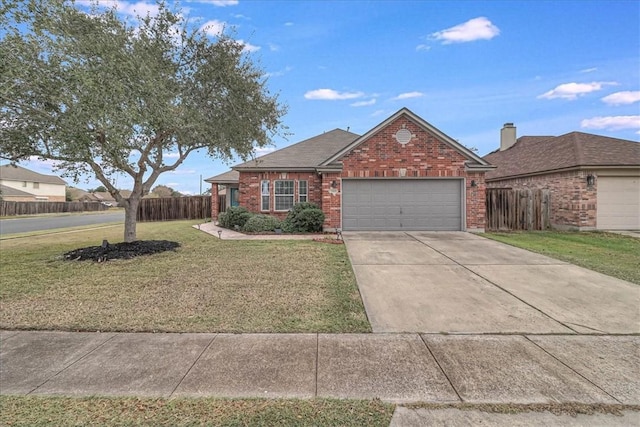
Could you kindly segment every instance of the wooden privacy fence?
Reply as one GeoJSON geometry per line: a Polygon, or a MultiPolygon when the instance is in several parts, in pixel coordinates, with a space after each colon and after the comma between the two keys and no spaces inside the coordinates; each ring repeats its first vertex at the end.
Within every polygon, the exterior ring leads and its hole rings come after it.
{"type": "Polygon", "coordinates": [[[0,216],[32,215],[36,214],[53,213],[79,212],[90,211],[103,211],[108,209],[108,207],[99,202],[50,202],[46,201],[28,202],[4,201],[0,201],[0,216]]]}
{"type": "Polygon", "coordinates": [[[550,190],[512,189],[499,189],[487,188],[486,193],[486,228],[491,231],[510,230],[544,230],[550,227],[550,190]]]}
{"type": "Polygon", "coordinates": [[[139,206],[137,214],[137,220],[142,222],[147,221],[160,221],[190,219],[204,219],[210,217],[211,213],[211,196],[189,196],[187,197],[178,197],[158,198],[142,199],[139,206]]]}

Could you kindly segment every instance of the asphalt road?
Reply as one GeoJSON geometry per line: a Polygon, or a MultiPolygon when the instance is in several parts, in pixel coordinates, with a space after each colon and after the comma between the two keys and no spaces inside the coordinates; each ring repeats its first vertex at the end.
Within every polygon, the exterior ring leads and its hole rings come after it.
{"type": "Polygon", "coordinates": [[[20,218],[4,219],[0,220],[0,235],[57,229],[71,227],[91,225],[97,225],[107,223],[120,222],[124,222],[124,211],[121,210],[116,212],[111,212],[107,211],[103,213],[72,214],[50,215],[38,217],[20,218]]]}

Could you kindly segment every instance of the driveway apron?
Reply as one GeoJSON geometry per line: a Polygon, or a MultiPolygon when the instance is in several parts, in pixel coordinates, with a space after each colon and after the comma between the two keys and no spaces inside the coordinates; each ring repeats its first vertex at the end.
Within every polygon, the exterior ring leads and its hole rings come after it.
{"type": "Polygon", "coordinates": [[[613,333],[640,333],[640,287],[635,285],[540,255],[465,232],[344,232],[344,238],[368,317],[374,332],[465,333],[519,333],[538,334],[613,333]]]}

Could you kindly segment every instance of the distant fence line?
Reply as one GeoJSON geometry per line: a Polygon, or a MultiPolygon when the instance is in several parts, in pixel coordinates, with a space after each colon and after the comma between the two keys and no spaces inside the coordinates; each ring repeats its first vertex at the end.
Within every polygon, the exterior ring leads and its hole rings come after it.
{"type": "Polygon", "coordinates": [[[99,202],[59,202],[37,201],[33,202],[11,201],[0,201],[0,216],[35,215],[35,214],[56,213],[78,212],[91,211],[103,211],[109,208],[99,202]]]}
{"type": "Polygon", "coordinates": [[[550,190],[530,189],[503,189],[487,188],[486,193],[486,228],[491,231],[510,230],[544,230],[550,228],[550,190]]]}
{"type": "Polygon", "coordinates": [[[211,196],[189,196],[185,197],[179,197],[157,198],[141,199],[137,214],[137,220],[141,222],[150,221],[160,221],[190,219],[204,219],[210,217],[211,213],[211,196]]]}

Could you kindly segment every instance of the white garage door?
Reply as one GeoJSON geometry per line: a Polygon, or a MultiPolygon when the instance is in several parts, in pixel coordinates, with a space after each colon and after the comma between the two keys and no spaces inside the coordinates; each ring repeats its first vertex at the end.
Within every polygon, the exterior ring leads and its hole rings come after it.
{"type": "Polygon", "coordinates": [[[597,186],[597,228],[605,230],[636,230],[640,229],[640,178],[636,177],[598,177],[597,186]]]}
{"type": "Polygon", "coordinates": [[[342,195],[343,230],[462,230],[463,224],[462,210],[463,204],[462,190],[464,181],[460,179],[436,179],[408,180],[390,179],[352,180],[343,180],[342,195]]]}

